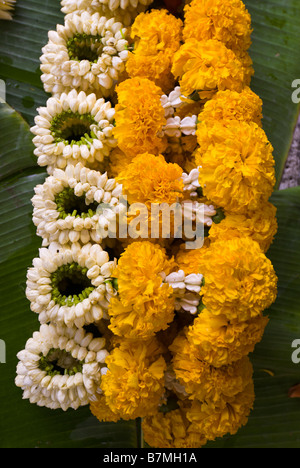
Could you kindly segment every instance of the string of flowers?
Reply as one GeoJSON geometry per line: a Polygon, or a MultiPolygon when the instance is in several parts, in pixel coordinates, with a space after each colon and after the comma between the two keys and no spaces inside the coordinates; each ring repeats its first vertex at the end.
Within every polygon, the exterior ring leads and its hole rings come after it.
{"type": "Polygon", "coordinates": [[[38,315],[41,326],[18,355],[16,385],[23,389],[23,397],[41,406],[64,410],[89,405],[92,413],[100,422],[141,419],[145,441],[154,448],[197,448],[226,434],[234,434],[247,422],[255,400],[253,369],[249,355],[262,338],[269,319],[265,312],[276,299],[277,278],[273,267],[266,255],[277,231],[276,210],[269,200],[275,181],[273,149],[262,127],[262,100],[251,90],[251,78],[254,72],[249,50],[251,43],[251,16],[241,0],[194,0],[185,2],[182,14],[175,15],[163,8],[151,8],[151,1],[62,0],[65,23],[51,32],[41,58],[42,81],[46,90],[52,94],[45,107],[39,109],[32,132],[38,164],[48,169],[45,183],[36,187],[33,199],[33,220],[43,245],[28,271],[26,293],[32,311],[38,315]],[[170,207],[168,223],[157,207],[170,207]],[[184,233],[176,223],[178,219],[192,228],[184,233]],[[198,244],[197,230],[200,221],[205,235],[198,244]]]}

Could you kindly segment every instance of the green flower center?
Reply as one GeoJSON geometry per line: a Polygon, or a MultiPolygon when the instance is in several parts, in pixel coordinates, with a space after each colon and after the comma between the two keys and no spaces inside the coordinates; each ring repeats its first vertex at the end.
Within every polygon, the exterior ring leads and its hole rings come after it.
{"type": "Polygon", "coordinates": [[[73,37],[68,40],[67,44],[67,48],[70,60],[74,60],[78,61],[87,60],[92,63],[97,63],[98,60],[102,53],[103,48],[102,39],[101,35],[92,35],[76,33],[73,37]]]}
{"type": "Polygon", "coordinates": [[[61,306],[66,306],[70,307],[79,303],[88,298],[92,291],[95,289],[90,280],[86,275],[88,268],[83,268],[77,263],[73,262],[73,263],[60,266],[51,276],[52,294],[52,299],[61,306]]]}
{"type": "Polygon", "coordinates": [[[74,375],[79,372],[82,372],[83,363],[72,357],[70,353],[64,350],[56,349],[52,348],[45,357],[43,354],[40,355],[39,368],[47,373],[47,375],[53,376],[58,375],[74,375]]]}
{"type": "Polygon", "coordinates": [[[50,130],[55,142],[56,143],[63,142],[67,145],[73,146],[75,144],[79,145],[83,144],[91,146],[93,139],[97,139],[97,137],[91,130],[91,126],[97,124],[93,117],[90,113],[82,114],[69,110],[57,115],[52,119],[50,130]]]}
{"type": "Polygon", "coordinates": [[[54,200],[57,206],[57,210],[59,213],[59,218],[64,219],[68,216],[72,216],[77,218],[80,217],[84,219],[88,217],[92,217],[96,214],[98,206],[97,202],[92,203],[87,205],[85,196],[84,195],[80,197],[76,196],[73,189],[67,186],[63,191],[56,195],[54,200]]]}

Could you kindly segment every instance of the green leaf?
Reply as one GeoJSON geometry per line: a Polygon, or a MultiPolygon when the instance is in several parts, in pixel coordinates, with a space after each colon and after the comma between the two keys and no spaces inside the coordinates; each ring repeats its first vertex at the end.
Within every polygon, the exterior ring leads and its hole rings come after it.
{"type": "Polygon", "coordinates": [[[60,10],[60,4],[59,0],[52,0],[45,2],[38,0],[19,0],[16,5],[13,21],[1,21],[0,62],[0,78],[6,82],[7,102],[19,112],[20,112],[31,126],[38,106],[44,105],[49,96],[44,92],[42,83],[40,77],[40,57],[42,53],[42,49],[48,41],[48,31],[56,29],[56,24],[63,24],[64,16],[60,10]]]}
{"type": "Polygon", "coordinates": [[[278,297],[275,303],[266,313],[269,317],[270,321],[266,329],[263,339],[250,357],[254,367],[254,377],[256,396],[255,404],[247,425],[238,432],[236,436],[225,437],[221,440],[208,444],[208,447],[261,448],[300,448],[300,409],[299,400],[288,398],[289,389],[300,382],[300,364],[295,364],[292,360],[292,354],[295,350],[292,346],[293,341],[300,338],[300,310],[299,305],[300,273],[299,269],[300,259],[300,187],[274,192],[272,202],[278,207],[278,215],[279,229],[275,240],[268,254],[279,278],[278,291],[278,297]]]}
{"type": "Polygon", "coordinates": [[[60,10],[60,2],[57,0],[51,0],[47,2],[42,2],[39,0],[20,0],[16,4],[13,22],[1,22],[0,63],[2,78],[8,78],[33,85],[42,89],[42,84],[39,78],[39,59],[42,47],[48,42],[48,31],[56,28],[56,24],[63,23],[64,16],[60,10]]]}
{"type": "Polygon", "coordinates": [[[277,187],[279,186],[291,144],[300,109],[299,104],[292,103],[292,93],[296,90],[291,87],[294,80],[300,78],[300,49],[299,45],[300,25],[299,19],[300,15],[300,4],[298,0],[245,0],[246,6],[251,14],[253,29],[252,39],[253,43],[250,52],[254,65],[255,75],[252,81],[251,87],[262,99],[264,105],[263,109],[264,117],[263,126],[274,148],[274,154],[276,165],[277,187]]]}
{"type": "Polygon", "coordinates": [[[0,182],[10,175],[18,173],[20,171],[30,168],[37,169],[36,159],[33,154],[34,148],[32,141],[32,136],[29,130],[29,126],[17,112],[5,103],[0,103],[0,117],[1,139],[0,179],[0,182]]]}

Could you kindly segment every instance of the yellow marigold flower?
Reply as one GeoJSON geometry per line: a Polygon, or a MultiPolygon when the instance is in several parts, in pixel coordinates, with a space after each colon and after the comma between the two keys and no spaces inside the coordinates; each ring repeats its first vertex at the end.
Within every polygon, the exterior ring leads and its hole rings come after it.
{"type": "Polygon", "coordinates": [[[157,239],[160,243],[168,237],[174,236],[175,230],[178,229],[178,217],[182,213],[175,209],[180,207],[179,203],[184,198],[184,183],[182,179],[183,170],[178,164],[172,163],[168,163],[162,155],[156,156],[148,153],[144,153],[133,158],[131,163],[126,165],[116,177],[122,187],[123,195],[126,196],[130,207],[124,220],[128,225],[129,236],[137,240],[148,239],[157,239]],[[166,224],[164,216],[170,216],[170,222],[166,224]]]}
{"type": "Polygon", "coordinates": [[[149,205],[152,203],[167,203],[171,205],[183,197],[183,183],[180,179],[182,175],[182,168],[176,164],[168,163],[162,155],[156,156],[147,152],[143,154],[140,154],[134,158],[130,164],[118,175],[117,179],[123,186],[123,194],[127,196],[129,204],[134,203],[143,203],[149,205]]]}
{"type": "Polygon", "coordinates": [[[115,128],[113,133],[118,142],[118,146],[124,153],[132,156],[146,152],[157,154],[161,153],[165,150],[167,143],[166,138],[158,135],[166,123],[165,112],[162,106],[160,98],[162,94],[162,90],[151,81],[146,78],[135,77],[124,81],[118,85],[116,89],[118,98],[118,102],[115,108],[115,128]]]}
{"type": "Polygon", "coordinates": [[[249,210],[256,210],[269,199],[273,191],[275,183],[275,176],[273,152],[273,148],[263,129],[253,122],[234,121],[222,122],[203,122],[198,126],[197,133],[198,142],[200,146],[195,155],[197,165],[200,166],[199,182],[203,189],[203,194],[217,206],[222,207],[229,211],[242,214],[249,210]]]}
{"type": "Polygon", "coordinates": [[[118,422],[120,419],[119,415],[112,411],[110,407],[107,405],[105,396],[102,394],[97,396],[97,399],[91,401],[90,404],[90,410],[93,415],[101,422],[118,422]]]}
{"type": "Polygon", "coordinates": [[[254,72],[252,60],[248,52],[251,42],[251,35],[252,31],[251,22],[251,17],[244,4],[241,0],[194,0],[185,6],[185,17],[183,33],[184,40],[191,38],[201,41],[212,39],[218,40],[223,43],[227,48],[232,50],[241,62],[244,69],[245,76],[244,83],[249,86],[254,72]]]}
{"type": "Polygon", "coordinates": [[[227,213],[225,210],[225,218],[218,224],[213,224],[209,231],[209,237],[210,241],[229,240],[233,238],[249,237],[258,242],[263,252],[267,252],[277,232],[278,226],[276,215],[277,211],[276,207],[269,202],[266,202],[260,206],[258,210],[254,211],[250,211],[243,214],[227,213]]]}
{"type": "Polygon", "coordinates": [[[131,37],[134,44],[134,50],[129,56],[126,66],[126,70],[131,78],[139,76],[150,79],[166,93],[170,92],[174,87],[175,81],[171,71],[173,55],[179,49],[182,36],[182,21],[169,13],[167,10],[160,10],[154,9],[152,11],[138,15],[131,28],[131,37]]]}
{"type": "Polygon", "coordinates": [[[160,330],[166,329],[174,317],[175,300],[173,296],[173,289],[168,283],[163,284],[162,272],[167,275],[171,273],[175,267],[175,262],[171,259],[169,260],[164,249],[151,242],[146,241],[142,242],[135,242],[129,245],[119,259],[117,267],[113,275],[117,279],[118,285],[118,297],[111,299],[108,311],[111,319],[110,328],[116,335],[134,338],[146,339],[152,336],[160,330]]]}
{"type": "Polygon", "coordinates": [[[207,440],[199,431],[197,427],[189,422],[186,416],[186,411],[182,408],[178,408],[166,413],[158,412],[152,416],[148,417],[143,420],[142,426],[145,440],[148,445],[153,448],[200,448],[206,444],[207,440]]]}
{"type": "Polygon", "coordinates": [[[115,414],[118,414],[121,419],[134,419],[138,417],[143,417],[155,413],[161,401],[164,391],[164,373],[166,369],[166,364],[162,355],[163,349],[155,338],[144,342],[142,341],[130,341],[122,340],[120,346],[114,349],[106,360],[108,369],[106,374],[102,376],[101,387],[103,391],[108,405],[115,414]]]}
{"type": "Polygon", "coordinates": [[[221,91],[217,92],[213,98],[205,103],[203,111],[199,113],[198,118],[199,122],[206,121],[204,122],[211,121],[211,122],[218,121],[239,120],[247,122],[254,122],[261,127],[262,115],[262,101],[258,95],[252,91],[249,87],[245,87],[241,93],[229,90],[221,91]]]}
{"type": "Polygon", "coordinates": [[[163,285],[158,295],[148,300],[144,297],[137,298],[133,304],[125,306],[119,298],[112,298],[110,303],[108,312],[110,316],[111,320],[110,328],[114,334],[134,339],[147,339],[152,336],[159,330],[166,329],[174,317],[174,299],[172,298],[170,289],[165,285],[163,285]]]}
{"type": "Polygon", "coordinates": [[[188,250],[181,248],[176,254],[175,259],[179,269],[183,270],[187,276],[188,274],[199,273],[203,263],[202,257],[206,250],[209,246],[209,242],[206,237],[203,247],[199,249],[194,249],[188,250]]]}
{"type": "Polygon", "coordinates": [[[190,38],[194,38],[199,41],[211,39],[216,39],[224,43],[226,47],[235,51],[244,51],[248,50],[251,44],[251,35],[252,31],[251,22],[251,17],[244,4],[241,0],[194,0],[184,7],[184,11],[185,19],[183,33],[184,41],[190,38]]]}
{"type": "Polygon", "coordinates": [[[17,0],[0,0],[0,20],[12,20],[12,14],[11,12],[14,8],[16,1],[17,0]]]}
{"type": "Polygon", "coordinates": [[[231,398],[241,392],[252,379],[253,369],[248,357],[243,357],[242,359],[230,364],[217,368],[205,361],[199,359],[196,349],[187,338],[185,333],[181,333],[174,341],[169,348],[173,355],[172,364],[176,377],[183,386],[191,399],[197,399],[206,403],[214,407],[222,407],[231,398]]]}
{"type": "Polygon", "coordinates": [[[221,367],[232,363],[253,352],[256,344],[260,342],[262,338],[269,319],[261,314],[256,317],[244,322],[237,320],[229,322],[226,316],[222,314],[218,315],[213,315],[205,308],[188,329],[187,334],[188,339],[194,347],[195,355],[198,359],[205,361],[215,367],[221,367]]]}
{"type": "Polygon", "coordinates": [[[258,243],[249,238],[237,238],[230,240],[215,242],[202,252],[201,259],[200,272],[204,275],[205,283],[201,290],[203,303],[213,315],[225,315],[230,320],[236,320],[245,321],[258,316],[275,301],[277,293],[277,278],[272,263],[262,251],[258,243]]]}
{"type": "Polygon", "coordinates": [[[165,250],[153,243],[147,241],[143,242],[137,242],[129,245],[125,251],[121,255],[113,275],[118,281],[118,292],[124,303],[129,304],[142,294],[150,296],[156,295],[162,284],[162,278],[161,273],[164,272],[167,276],[173,271],[175,264],[173,260],[168,258],[165,250]]]}
{"type": "Polygon", "coordinates": [[[237,56],[221,42],[213,39],[201,41],[191,38],[186,41],[175,54],[173,62],[172,71],[175,77],[179,79],[182,95],[189,96],[195,92],[198,92],[200,99],[210,99],[219,90],[224,90],[229,89],[241,92],[244,86],[245,74],[243,66],[237,56]]]}
{"type": "Polygon", "coordinates": [[[230,399],[224,407],[217,410],[211,407],[207,404],[203,403],[198,400],[193,400],[190,406],[186,408],[186,414],[188,419],[198,430],[208,440],[214,440],[227,434],[235,435],[242,426],[247,424],[250,413],[253,408],[255,398],[253,381],[251,381],[242,392],[230,399]]]}

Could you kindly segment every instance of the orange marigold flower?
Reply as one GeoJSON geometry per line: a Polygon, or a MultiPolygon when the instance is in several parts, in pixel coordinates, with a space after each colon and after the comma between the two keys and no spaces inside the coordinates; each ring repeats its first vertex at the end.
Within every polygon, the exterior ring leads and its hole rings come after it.
{"type": "Polygon", "coordinates": [[[166,123],[165,112],[162,106],[160,98],[163,91],[148,79],[136,77],[124,81],[119,84],[116,89],[118,98],[118,102],[115,108],[115,127],[113,133],[118,142],[119,149],[130,156],[140,154],[148,151],[154,154],[162,153],[166,149],[167,143],[166,138],[159,136],[159,134],[166,123]]]}
{"type": "Polygon", "coordinates": [[[233,238],[249,237],[258,242],[263,252],[267,252],[277,232],[278,226],[276,215],[277,211],[276,207],[269,202],[260,205],[260,206],[257,210],[247,212],[244,214],[227,213],[225,209],[225,218],[218,224],[213,223],[209,231],[209,239],[214,242],[221,240],[229,240],[233,238]]]}
{"type": "Polygon", "coordinates": [[[231,212],[242,214],[250,210],[256,210],[260,208],[261,204],[267,202],[273,191],[275,184],[275,164],[273,156],[273,148],[262,128],[253,122],[248,123],[241,121],[234,120],[225,122],[212,121],[202,122],[197,129],[197,135],[199,147],[195,154],[196,162],[200,169],[199,181],[203,189],[203,193],[215,206],[222,207],[231,212]]]}
{"type": "Polygon", "coordinates": [[[220,122],[225,121],[238,120],[248,122],[253,122],[260,126],[262,125],[262,101],[258,95],[252,91],[249,87],[245,87],[240,93],[229,90],[221,91],[217,92],[213,98],[205,103],[203,110],[199,113],[198,118],[199,122],[206,121],[204,122],[211,121],[211,122],[218,121],[220,122]]]}
{"type": "Polygon", "coordinates": [[[97,396],[97,399],[94,400],[90,402],[90,410],[93,415],[101,422],[117,422],[121,419],[120,418],[119,414],[116,413],[107,405],[105,396],[102,394],[97,396]]]}
{"type": "Polygon", "coordinates": [[[168,258],[165,249],[151,242],[146,241],[142,242],[135,242],[129,245],[119,259],[114,275],[118,283],[118,297],[111,299],[108,311],[110,316],[111,322],[109,327],[116,335],[142,339],[146,339],[152,336],[158,331],[166,329],[172,321],[174,317],[175,301],[172,287],[168,284],[163,282],[163,272],[167,275],[171,273],[176,266],[174,260],[168,258]]]}
{"type": "Polygon", "coordinates": [[[175,52],[179,49],[182,36],[182,21],[169,13],[167,10],[155,10],[138,15],[131,28],[131,37],[134,43],[134,50],[129,56],[126,66],[126,69],[130,78],[138,76],[150,79],[166,93],[170,92],[174,87],[175,81],[171,72],[172,60],[175,52]]]}
{"type": "Polygon", "coordinates": [[[209,246],[209,242],[206,237],[203,247],[199,249],[193,249],[187,250],[183,248],[179,249],[179,250],[176,254],[175,259],[179,269],[183,270],[185,273],[187,275],[195,273],[196,274],[201,273],[201,269],[203,262],[202,258],[206,250],[209,246]]]}
{"type": "Polygon", "coordinates": [[[216,39],[224,43],[226,47],[236,51],[244,51],[248,50],[251,44],[251,35],[252,31],[251,22],[251,17],[244,4],[241,0],[193,0],[183,8],[185,17],[183,35],[185,40],[193,37],[199,41],[211,39],[216,39]]]}
{"type": "Polygon", "coordinates": [[[203,436],[212,441],[227,434],[235,435],[241,427],[247,424],[250,413],[253,408],[255,397],[253,380],[251,381],[244,390],[233,397],[228,401],[224,407],[220,407],[219,409],[213,408],[204,402],[194,399],[192,403],[184,402],[186,409],[186,417],[190,422],[203,436]]]}
{"type": "Polygon", "coordinates": [[[220,367],[232,363],[253,352],[256,344],[260,342],[262,338],[269,319],[261,314],[254,318],[244,321],[235,320],[230,322],[224,314],[216,315],[212,314],[205,308],[187,330],[187,337],[193,346],[195,355],[198,359],[206,362],[215,367],[220,367]]]}
{"type": "Polygon", "coordinates": [[[132,341],[122,340],[121,345],[113,350],[106,360],[108,370],[106,374],[102,376],[101,387],[105,396],[107,404],[115,414],[118,414],[120,418],[125,420],[148,416],[155,413],[162,399],[164,391],[164,373],[166,369],[166,363],[162,355],[163,348],[154,337],[153,339],[145,341],[132,341]]]}
{"type": "Polygon", "coordinates": [[[186,408],[178,408],[166,413],[160,412],[158,411],[153,415],[144,419],[142,425],[145,440],[148,445],[153,448],[201,448],[207,441],[205,436],[198,430],[198,426],[192,424],[186,417],[186,408]]]}
{"type": "Polygon", "coordinates": [[[201,291],[203,303],[213,315],[225,315],[229,321],[235,320],[246,321],[259,315],[275,301],[277,294],[277,278],[271,262],[262,251],[258,243],[249,238],[235,238],[230,240],[214,242],[202,252],[201,259],[200,272],[204,275],[205,283],[201,291]]]}
{"type": "Polygon", "coordinates": [[[180,180],[183,172],[179,165],[172,163],[167,163],[164,157],[161,155],[156,156],[147,152],[140,154],[134,158],[130,164],[126,166],[122,172],[118,175],[117,179],[123,186],[123,194],[127,196],[129,204],[134,203],[143,203],[148,205],[152,203],[164,203],[173,204],[183,197],[183,190],[184,186],[182,181],[180,180]]]}
{"type": "Polygon", "coordinates": [[[186,41],[175,54],[173,62],[172,71],[175,77],[179,79],[182,94],[188,97],[197,91],[200,99],[210,99],[219,90],[224,90],[229,89],[241,92],[245,84],[245,71],[240,61],[233,51],[229,49],[220,41],[213,39],[201,41],[191,38],[186,41]]]}
{"type": "Polygon", "coordinates": [[[201,401],[205,401],[209,406],[216,407],[224,406],[228,400],[244,390],[244,389],[252,379],[253,369],[250,361],[247,356],[233,363],[216,368],[209,363],[200,359],[197,353],[197,350],[183,332],[177,337],[169,348],[173,355],[172,362],[172,367],[179,382],[183,385],[185,390],[188,394],[190,399],[197,399],[201,401]]]}

